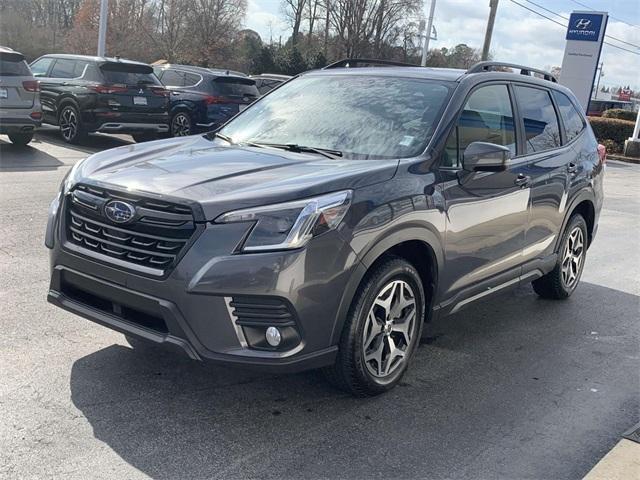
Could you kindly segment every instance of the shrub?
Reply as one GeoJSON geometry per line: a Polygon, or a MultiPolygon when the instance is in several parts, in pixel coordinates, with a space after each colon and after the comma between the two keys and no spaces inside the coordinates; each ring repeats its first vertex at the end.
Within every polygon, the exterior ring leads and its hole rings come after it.
{"type": "Polygon", "coordinates": [[[619,119],[624,120],[635,122],[636,120],[637,112],[621,109],[610,109],[603,112],[602,117],[609,118],[619,119]]]}
{"type": "Polygon", "coordinates": [[[628,138],[632,136],[635,123],[631,121],[617,119],[613,118],[593,117],[589,117],[589,121],[596,137],[599,142],[607,146],[608,151],[615,151],[609,149],[610,147],[605,142],[608,140],[620,146],[619,147],[618,151],[621,151],[622,146],[628,138]]]}
{"type": "Polygon", "coordinates": [[[613,140],[609,139],[605,139],[600,142],[601,143],[606,147],[606,150],[608,154],[613,153],[622,153],[623,149],[623,144],[618,143],[613,140]]]}

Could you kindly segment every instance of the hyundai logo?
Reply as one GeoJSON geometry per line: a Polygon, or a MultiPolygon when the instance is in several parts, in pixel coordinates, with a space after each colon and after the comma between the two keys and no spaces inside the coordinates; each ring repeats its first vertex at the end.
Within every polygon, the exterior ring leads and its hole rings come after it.
{"type": "Polygon", "coordinates": [[[591,25],[592,21],[584,18],[580,18],[575,24],[575,28],[578,29],[585,30],[591,25]]]}
{"type": "Polygon", "coordinates": [[[118,200],[112,200],[107,203],[104,208],[104,213],[106,217],[110,220],[115,223],[121,223],[119,224],[130,222],[134,218],[135,214],[135,207],[128,203],[118,200]]]}

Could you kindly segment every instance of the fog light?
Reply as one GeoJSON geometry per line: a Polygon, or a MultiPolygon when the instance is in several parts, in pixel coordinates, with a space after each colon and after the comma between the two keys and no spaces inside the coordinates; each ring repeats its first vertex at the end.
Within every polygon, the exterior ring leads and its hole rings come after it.
{"type": "Polygon", "coordinates": [[[276,347],[280,344],[282,340],[282,336],[278,328],[272,326],[267,328],[265,335],[267,343],[272,347],[276,347]]]}

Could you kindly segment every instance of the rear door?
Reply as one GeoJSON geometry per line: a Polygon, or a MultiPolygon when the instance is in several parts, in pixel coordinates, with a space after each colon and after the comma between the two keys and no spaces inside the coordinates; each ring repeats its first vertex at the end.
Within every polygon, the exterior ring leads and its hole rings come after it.
{"type": "Polygon", "coordinates": [[[3,52],[0,52],[0,114],[9,113],[8,110],[18,110],[20,109],[29,110],[33,107],[37,93],[37,85],[27,64],[24,59],[23,55],[16,52],[3,52]]]}
{"type": "Polygon", "coordinates": [[[153,72],[151,66],[121,62],[103,62],[99,67],[103,89],[98,89],[98,107],[116,110],[125,116],[122,118],[132,122],[146,123],[149,119],[144,115],[166,113],[168,104],[168,93],[153,72]]]}
{"type": "MultiPolygon", "coordinates": [[[[81,76],[87,62],[80,62],[73,58],[48,58],[47,60],[51,59],[52,63],[48,71],[47,76],[39,77],[41,89],[41,99],[45,120],[51,123],[57,123],[58,109],[59,101],[63,96],[74,93],[74,87],[77,88],[77,77],[81,76]]],[[[41,59],[34,66],[41,61],[46,59],[41,59]]]]}
{"type": "Polygon", "coordinates": [[[531,199],[529,220],[525,238],[524,260],[534,262],[542,259],[553,253],[562,225],[571,175],[577,168],[574,151],[567,141],[563,142],[563,135],[557,108],[549,90],[534,85],[515,84],[514,89],[521,125],[521,137],[524,148],[522,159],[527,165],[526,175],[531,178],[531,199]]]}

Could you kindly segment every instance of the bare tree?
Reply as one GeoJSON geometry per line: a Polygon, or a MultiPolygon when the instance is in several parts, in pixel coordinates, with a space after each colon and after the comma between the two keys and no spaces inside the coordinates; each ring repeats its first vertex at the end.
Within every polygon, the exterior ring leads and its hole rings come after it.
{"type": "Polygon", "coordinates": [[[283,0],[282,5],[284,13],[288,20],[292,28],[292,32],[291,41],[292,45],[296,45],[305,11],[305,6],[309,0],[283,0]]]}

